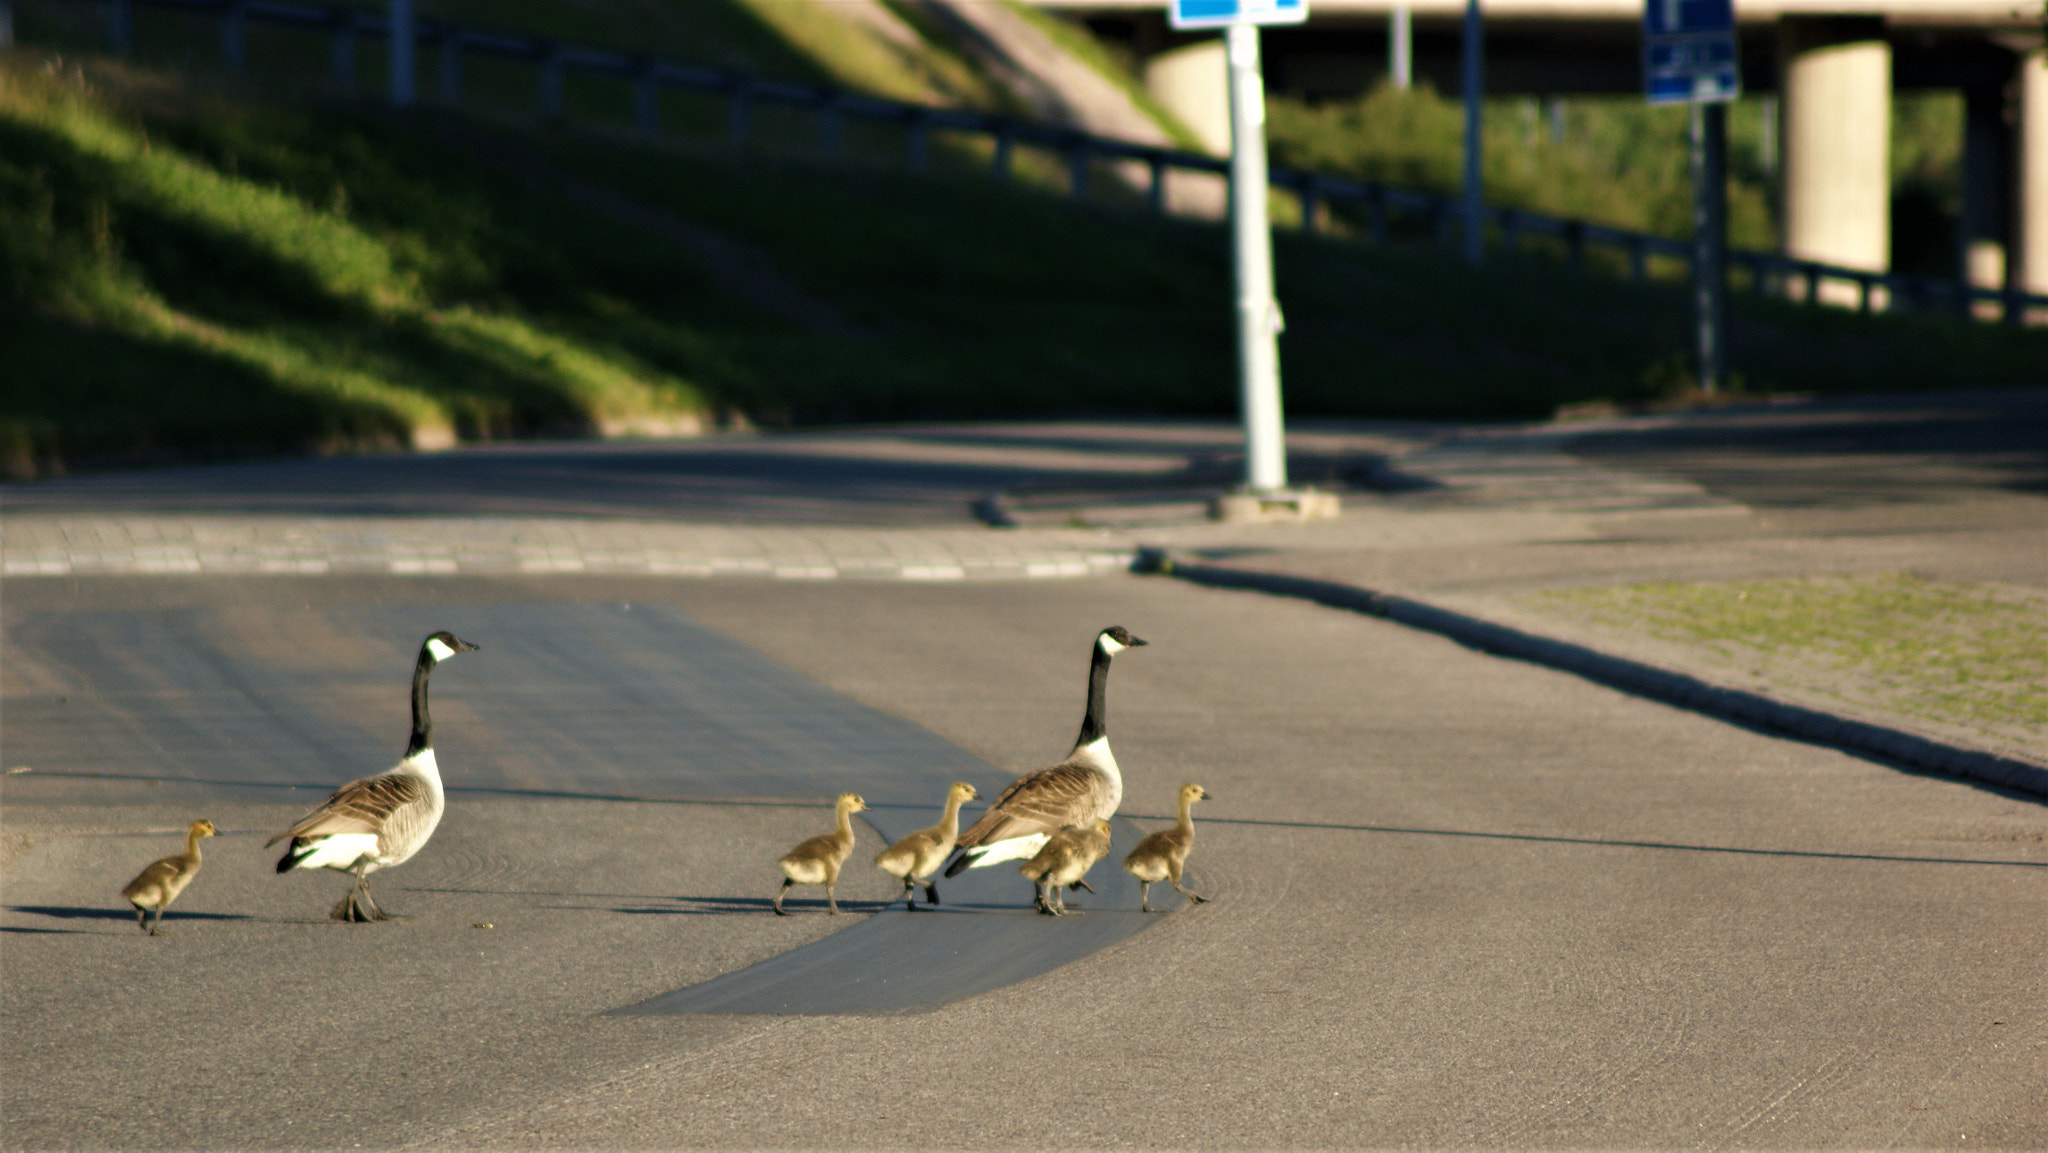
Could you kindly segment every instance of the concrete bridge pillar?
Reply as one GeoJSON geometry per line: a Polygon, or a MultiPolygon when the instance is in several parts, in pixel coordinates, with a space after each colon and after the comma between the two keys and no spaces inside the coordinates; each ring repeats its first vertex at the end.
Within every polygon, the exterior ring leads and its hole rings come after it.
{"type": "Polygon", "coordinates": [[[2011,216],[2009,197],[2013,187],[2005,84],[1987,84],[1964,89],[1964,117],[1961,166],[1960,240],[1960,277],[1976,288],[2003,289],[2008,276],[2007,226],[2011,216]]]}
{"type": "Polygon", "coordinates": [[[1144,65],[1144,83],[1152,96],[1198,137],[1212,155],[1227,156],[1231,148],[1230,112],[1224,39],[1220,36],[1154,55],[1144,65]]]}
{"type": "MultiPolygon", "coordinates": [[[[1881,17],[1783,17],[1779,29],[1783,132],[1784,249],[1788,256],[1870,271],[1887,271],[1890,263],[1890,201],[1889,144],[1891,101],[1891,51],[1881,17]]],[[[1855,287],[1845,283],[1826,286],[1822,297],[1854,303],[1855,287]]]]}
{"type": "Polygon", "coordinates": [[[2031,293],[2048,294],[2048,48],[2037,48],[2024,55],[2019,62],[2017,82],[2015,192],[2013,285],[2031,293]]]}

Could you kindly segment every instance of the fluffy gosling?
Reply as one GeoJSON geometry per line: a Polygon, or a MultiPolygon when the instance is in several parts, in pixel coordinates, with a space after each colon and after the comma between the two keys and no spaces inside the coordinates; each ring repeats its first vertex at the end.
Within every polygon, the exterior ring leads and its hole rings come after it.
{"type": "Polygon", "coordinates": [[[959,832],[959,810],[964,802],[977,799],[979,795],[975,787],[967,782],[956,782],[949,789],[942,818],[937,825],[909,834],[878,855],[875,862],[880,870],[903,880],[903,897],[908,911],[915,911],[915,887],[922,883],[929,905],[941,904],[933,876],[954,848],[959,832]]]}
{"type": "Polygon", "coordinates": [[[1037,886],[1038,912],[1061,917],[1070,913],[1064,903],[1063,890],[1072,887],[1086,888],[1091,894],[1095,891],[1082,879],[1087,871],[1108,853],[1111,842],[1111,832],[1107,820],[1096,818],[1083,824],[1066,826],[1048,840],[1038,853],[1020,867],[1020,872],[1037,886]]]}
{"type": "Polygon", "coordinates": [[[850,819],[852,814],[867,809],[864,800],[855,793],[840,794],[835,804],[836,826],[835,831],[806,839],[778,861],[786,879],[772,902],[776,915],[788,915],[781,905],[788,888],[796,884],[823,884],[827,889],[829,914],[837,915],[835,884],[841,868],[851,853],[855,840],[850,819]]]}
{"type": "Polygon", "coordinates": [[[193,822],[189,827],[185,852],[161,858],[145,868],[121,890],[121,895],[135,907],[139,928],[149,935],[157,935],[163,911],[191,882],[201,865],[200,839],[216,835],[216,830],[210,821],[202,819],[193,822]],[[145,924],[145,916],[153,909],[156,917],[145,924]]]}
{"type": "Polygon", "coordinates": [[[1200,784],[1186,783],[1179,789],[1177,822],[1174,827],[1149,834],[1126,856],[1122,868],[1141,881],[1141,909],[1145,912],[1153,912],[1149,905],[1149,885],[1160,880],[1168,880],[1176,891],[1196,903],[1203,903],[1207,899],[1183,887],[1181,883],[1182,870],[1192,846],[1193,834],[1191,807],[1197,801],[1211,798],[1200,784]]]}

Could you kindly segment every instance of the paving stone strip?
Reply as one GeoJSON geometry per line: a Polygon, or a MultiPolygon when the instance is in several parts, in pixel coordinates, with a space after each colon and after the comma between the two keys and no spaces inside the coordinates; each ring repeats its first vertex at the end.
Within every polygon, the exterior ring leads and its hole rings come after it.
{"type": "Polygon", "coordinates": [[[924,581],[1079,577],[1128,570],[1136,547],[1122,536],[1084,530],[993,532],[983,529],[898,530],[716,526],[572,519],[454,519],[154,516],[113,517],[9,517],[0,527],[0,575],[11,577],[105,574],[327,574],[470,575],[592,573],[689,577],[750,576],[789,580],[869,579],[924,581]]]}

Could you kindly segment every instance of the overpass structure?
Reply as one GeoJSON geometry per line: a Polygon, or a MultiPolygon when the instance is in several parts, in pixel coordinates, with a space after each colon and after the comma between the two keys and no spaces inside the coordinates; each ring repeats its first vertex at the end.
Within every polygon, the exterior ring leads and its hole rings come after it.
{"type": "MultiPolygon", "coordinates": [[[[1782,248],[1787,256],[1877,272],[1890,270],[1890,97],[1897,90],[1953,89],[1963,94],[1962,207],[1957,249],[1957,276],[1979,287],[2048,293],[2048,20],[2048,0],[1735,0],[1744,90],[1777,97],[1782,248]]],[[[1266,80],[1272,90],[1314,97],[1347,96],[1406,73],[1449,93],[1462,87],[1459,39],[1465,0],[1312,0],[1307,24],[1265,31],[1266,80]]],[[[1640,93],[1642,0],[1484,0],[1487,95],[1569,96],[1640,93]]],[[[1162,0],[1030,0],[1080,19],[1141,57],[1152,93],[1215,148],[1227,149],[1227,106],[1220,39],[1171,31],[1162,0]]]]}

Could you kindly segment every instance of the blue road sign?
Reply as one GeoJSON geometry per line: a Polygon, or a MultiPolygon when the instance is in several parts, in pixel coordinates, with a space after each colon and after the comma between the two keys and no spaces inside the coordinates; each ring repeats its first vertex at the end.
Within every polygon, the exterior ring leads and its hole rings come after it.
{"type": "Polygon", "coordinates": [[[1644,33],[1645,92],[1651,104],[1734,101],[1740,93],[1733,0],[1645,0],[1644,33]]]}
{"type": "Polygon", "coordinates": [[[1217,28],[1238,24],[1289,24],[1304,22],[1308,15],[1307,0],[1169,0],[1170,24],[1177,29],[1217,28]]]}

